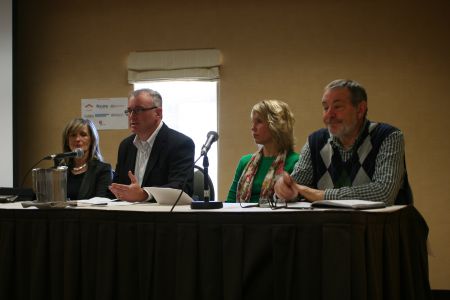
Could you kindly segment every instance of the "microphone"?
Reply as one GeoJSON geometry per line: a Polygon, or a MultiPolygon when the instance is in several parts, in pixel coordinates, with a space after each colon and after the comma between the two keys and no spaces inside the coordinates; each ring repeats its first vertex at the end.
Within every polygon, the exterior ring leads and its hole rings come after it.
{"type": "Polygon", "coordinates": [[[43,158],[45,160],[50,160],[61,159],[71,157],[80,158],[84,155],[84,151],[80,148],[76,148],[74,151],[70,152],[61,153],[55,154],[50,155],[43,158]]]}
{"type": "Polygon", "coordinates": [[[204,197],[203,201],[195,201],[191,202],[191,209],[217,209],[223,207],[223,203],[219,201],[210,201],[210,189],[208,179],[208,171],[209,161],[207,156],[207,152],[208,152],[212,144],[218,140],[219,137],[216,131],[210,131],[207,135],[207,140],[201,149],[201,153],[200,157],[204,156],[203,157],[203,167],[204,187],[203,192],[204,190],[204,197]]]}
{"type": "MultiPolygon", "coordinates": [[[[206,155],[210,148],[213,143],[217,141],[219,137],[218,133],[214,131],[210,131],[207,135],[207,140],[201,149],[201,153],[199,157],[194,161],[194,166],[201,157],[205,158],[204,159],[204,185],[206,189],[207,186],[208,175],[207,171],[209,163],[206,155]]],[[[219,201],[209,201],[209,190],[207,191],[205,190],[205,194],[204,201],[193,201],[191,204],[191,209],[214,209],[223,207],[223,203],[219,201]]],[[[186,177],[184,181],[179,195],[171,208],[170,212],[172,212],[175,207],[179,201],[180,198],[183,192],[183,190],[187,182],[188,177],[186,177]]]]}
{"type": "Polygon", "coordinates": [[[74,151],[70,152],[61,153],[57,154],[53,154],[45,157],[41,159],[36,163],[28,170],[23,178],[21,183],[20,188],[22,188],[28,175],[33,169],[37,165],[44,160],[54,160],[54,167],[56,168],[58,165],[58,160],[62,160],[63,158],[70,157],[80,158],[84,155],[84,151],[80,148],[76,148],[74,151]]]}
{"type": "Polygon", "coordinates": [[[205,155],[209,150],[212,144],[217,141],[219,137],[218,133],[214,131],[209,131],[207,135],[207,140],[203,146],[201,150],[201,156],[205,155]]]}

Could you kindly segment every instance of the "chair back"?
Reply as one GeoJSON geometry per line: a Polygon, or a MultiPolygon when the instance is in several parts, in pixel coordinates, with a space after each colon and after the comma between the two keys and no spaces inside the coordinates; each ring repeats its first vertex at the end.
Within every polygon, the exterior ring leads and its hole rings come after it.
{"type": "MultiPolygon", "coordinates": [[[[199,200],[203,201],[204,199],[204,169],[196,165],[194,167],[194,183],[193,196],[194,200],[199,200]]],[[[215,198],[215,192],[213,184],[211,179],[209,175],[208,176],[208,183],[210,195],[209,200],[214,202],[215,198]]]]}

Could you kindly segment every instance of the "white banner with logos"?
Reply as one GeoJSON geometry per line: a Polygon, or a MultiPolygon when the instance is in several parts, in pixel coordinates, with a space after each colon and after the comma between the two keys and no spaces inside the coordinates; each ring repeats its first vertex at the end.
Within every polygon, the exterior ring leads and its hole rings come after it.
{"type": "Polygon", "coordinates": [[[82,118],[89,119],[94,122],[98,130],[117,129],[128,129],[128,121],[127,117],[124,112],[127,108],[128,102],[128,98],[101,98],[99,99],[81,99],[81,114],[82,118]]]}

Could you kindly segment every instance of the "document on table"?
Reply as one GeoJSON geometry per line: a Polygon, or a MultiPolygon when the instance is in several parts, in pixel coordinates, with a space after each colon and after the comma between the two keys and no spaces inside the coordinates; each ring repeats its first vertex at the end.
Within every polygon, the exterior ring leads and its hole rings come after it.
{"type": "MultiPolygon", "coordinates": [[[[163,205],[173,205],[180,195],[181,191],[180,189],[169,188],[155,187],[147,187],[149,188],[145,188],[153,197],[158,204],[163,205]]],[[[182,192],[181,196],[177,204],[178,205],[189,205],[193,200],[191,197],[184,192],[182,192]]]]}
{"type": "Polygon", "coordinates": [[[116,199],[112,199],[101,197],[93,197],[93,198],[85,200],[78,200],[76,201],[78,205],[82,206],[86,205],[87,206],[93,205],[92,206],[100,205],[99,206],[103,205],[112,206],[117,206],[130,205],[134,203],[134,202],[121,201],[121,200],[116,199]]]}
{"type": "Polygon", "coordinates": [[[322,207],[337,208],[358,209],[367,209],[382,208],[386,207],[385,203],[384,202],[380,202],[363,200],[323,200],[319,201],[316,201],[312,203],[312,207],[322,207]]]}

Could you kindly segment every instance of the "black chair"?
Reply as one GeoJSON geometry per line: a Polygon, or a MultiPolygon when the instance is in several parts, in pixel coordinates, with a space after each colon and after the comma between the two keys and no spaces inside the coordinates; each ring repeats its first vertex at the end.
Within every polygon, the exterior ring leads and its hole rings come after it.
{"type": "MultiPolygon", "coordinates": [[[[193,192],[193,196],[194,200],[198,200],[203,201],[204,199],[204,169],[196,165],[194,165],[194,175],[193,192]]],[[[215,192],[213,184],[209,174],[208,175],[208,184],[210,193],[210,197],[209,200],[214,202],[215,198],[215,192]]]]}

